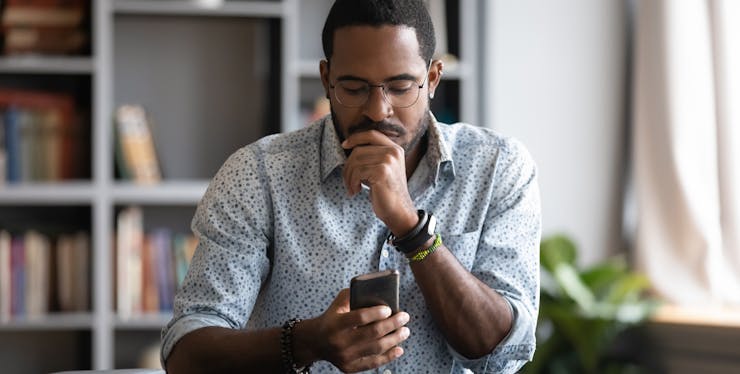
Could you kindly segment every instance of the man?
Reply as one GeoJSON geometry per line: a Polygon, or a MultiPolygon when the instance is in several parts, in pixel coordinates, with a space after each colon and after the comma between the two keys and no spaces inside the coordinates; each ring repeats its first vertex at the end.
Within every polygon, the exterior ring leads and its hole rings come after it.
{"type": "Polygon", "coordinates": [[[468,368],[476,372],[516,372],[534,353],[539,284],[538,248],[540,233],[539,198],[533,162],[520,144],[475,126],[437,124],[428,107],[443,73],[443,63],[432,59],[435,32],[421,0],[337,0],[328,15],[322,37],[326,59],[320,63],[321,78],[333,113],[300,131],[267,137],[236,152],[216,175],[197,210],[192,226],[200,241],[189,272],[175,303],[175,316],[163,332],[162,358],[170,372],[320,372],[354,371],[458,373],[468,368]],[[401,313],[392,314],[386,305],[350,310],[347,287],[352,276],[387,269],[399,269],[401,313]]]}

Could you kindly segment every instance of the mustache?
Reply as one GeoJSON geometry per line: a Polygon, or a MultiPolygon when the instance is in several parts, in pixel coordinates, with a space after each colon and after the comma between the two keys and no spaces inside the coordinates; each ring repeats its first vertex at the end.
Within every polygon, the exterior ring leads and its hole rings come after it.
{"type": "Polygon", "coordinates": [[[402,126],[385,121],[376,122],[369,119],[365,117],[360,123],[353,125],[348,128],[348,135],[351,135],[355,133],[365,131],[376,130],[385,134],[393,133],[399,136],[403,136],[406,135],[406,129],[402,126]]]}

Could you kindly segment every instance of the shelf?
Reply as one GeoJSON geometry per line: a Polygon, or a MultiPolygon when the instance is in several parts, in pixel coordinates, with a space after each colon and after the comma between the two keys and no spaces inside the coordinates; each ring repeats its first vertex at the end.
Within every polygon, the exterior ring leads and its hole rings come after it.
{"type": "Polygon", "coordinates": [[[93,318],[91,313],[54,313],[42,316],[34,317],[26,317],[14,318],[7,321],[0,322],[0,331],[54,330],[74,330],[91,329],[93,324],[93,318]]]}
{"type": "MultiPolygon", "coordinates": [[[[310,60],[301,60],[294,65],[294,68],[298,76],[305,78],[314,78],[318,79],[320,77],[319,70],[319,62],[310,60]]],[[[444,69],[442,78],[446,80],[451,79],[455,80],[458,79],[462,79],[470,76],[471,70],[467,64],[463,63],[448,64],[444,69]]]]}
{"type": "Polygon", "coordinates": [[[112,190],[112,197],[115,203],[122,204],[145,204],[164,205],[187,204],[196,204],[202,197],[208,186],[208,181],[168,181],[153,185],[139,185],[128,182],[120,182],[115,185],[112,190]]]}
{"type": "Polygon", "coordinates": [[[118,0],[114,2],[114,13],[120,14],[163,15],[211,16],[250,17],[272,17],[279,18],[283,16],[284,12],[282,2],[258,1],[225,2],[213,1],[196,0],[190,1],[165,1],[143,0],[118,0]],[[217,3],[213,6],[206,5],[210,3],[217,3]]]}
{"type": "Polygon", "coordinates": [[[128,318],[123,318],[116,316],[114,323],[116,329],[123,330],[145,330],[160,329],[166,325],[172,318],[172,312],[166,313],[150,313],[132,316],[128,318]]]}
{"type": "Polygon", "coordinates": [[[94,187],[88,182],[55,182],[43,183],[37,182],[35,183],[10,183],[0,186],[0,204],[38,204],[42,205],[53,204],[92,204],[94,187]]]}
{"type": "Polygon", "coordinates": [[[0,73],[7,74],[91,74],[95,71],[93,59],[89,57],[41,56],[12,56],[10,57],[0,57],[0,73]]]}

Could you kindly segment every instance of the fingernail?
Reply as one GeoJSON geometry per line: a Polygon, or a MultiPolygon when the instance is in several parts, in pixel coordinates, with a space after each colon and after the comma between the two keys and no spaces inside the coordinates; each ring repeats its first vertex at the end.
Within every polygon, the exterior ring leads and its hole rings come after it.
{"type": "Polygon", "coordinates": [[[342,148],[343,147],[346,147],[347,146],[347,142],[349,141],[345,140],[341,143],[342,148]]]}
{"type": "Polygon", "coordinates": [[[385,319],[391,316],[392,312],[392,310],[388,307],[383,307],[382,313],[385,319]]]}
{"type": "Polygon", "coordinates": [[[407,339],[410,335],[410,330],[406,327],[402,327],[401,334],[402,339],[407,339]]]}
{"type": "Polygon", "coordinates": [[[401,317],[400,315],[400,320],[402,324],[405,324],[409,322],[410,318],[409,314],[402,312],[401,317]]]}

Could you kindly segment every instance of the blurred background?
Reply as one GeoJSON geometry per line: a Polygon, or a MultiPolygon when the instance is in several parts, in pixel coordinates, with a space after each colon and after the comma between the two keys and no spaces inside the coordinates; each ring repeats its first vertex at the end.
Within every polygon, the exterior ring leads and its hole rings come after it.
{"type": "MultiPolygon", "coordinates": [[[[731,0],[426,0],[437,31],[437,57],[445,61],[445,77],[430,107],[440,121],[473,123],[522,140],[537,162],[543,211],[543,294],[537,363],[526,368],[532,372],[738,372],[740,362],[740,178],[740,2],[731,0]]],[[[4,373],[34,373],[64,370],[157,367],[159,331],[171,316],[172,296],[185,273],[196,242],[188,228],[196,205],[220,164],[238,148],[268,134],[297,130],[328,111],[317,71],[323,54],[319,35],[332,0],[4,0],[2,6],[2,54],[0,62],[0,367],[4,373]]]]}

